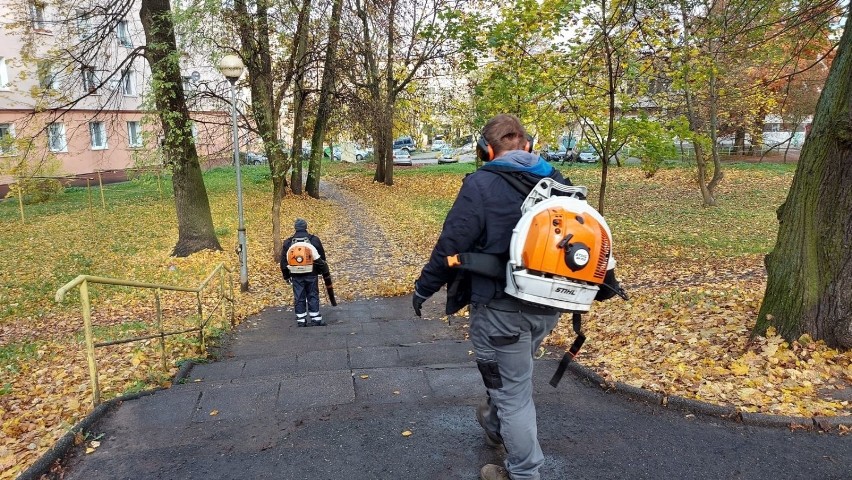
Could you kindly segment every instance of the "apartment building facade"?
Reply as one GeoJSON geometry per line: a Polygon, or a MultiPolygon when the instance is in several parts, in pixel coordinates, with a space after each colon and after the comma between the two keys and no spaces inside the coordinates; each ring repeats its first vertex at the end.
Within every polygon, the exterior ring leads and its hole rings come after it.
{"type": "MultiPolygon", "coordinates": [[[[161,163],[159,145],[162,137],[156,112],[152,112],[150,93],[150,70],[138,47],[144,44],[144,35],[139,18],[139,2],[132,0],[122,9],[110,3],[115,12],[107,11],[94,2],[76,0],[47,4],[40,1],[0,0],[0,176],[0,183],[10,183],[18,175],[75,175],[161,163]]],[[[203,76],[212,81],[221,76],[210,66],[193,67],[187,60],[184,87],[194,119],[193,130],[200,157],[210,160],[228,158],[231,153],[229,113],[227,104],[220,101],[194,101],[194,95],[203,76]]]]}

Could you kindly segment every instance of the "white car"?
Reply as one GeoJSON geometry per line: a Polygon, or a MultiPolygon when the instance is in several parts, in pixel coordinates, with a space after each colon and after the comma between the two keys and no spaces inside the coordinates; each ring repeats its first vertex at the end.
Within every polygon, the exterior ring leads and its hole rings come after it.
{"type": "Polygon", "coordinates": [[[590,146],[586,146],[581,149],[577,158],[578,162],[591,163],[595,163],[601,158],[597,152],[594,148],[590,146]]]}
{"type": "Polygon", "coordinates": [[[393,152],[393,164],[395,165],[412,166],[413,164],[411,156],[409,152],[405,149],[395,149],[393,152]]]}
{"type": "Polygon", "coordinates": [[[437,139],[433,141],[431,148],[432,151],[441,151],[447,146],[444,140],[438,139],[437,139]]]}
{"type": "Polygon", "coordinates": [[[455,150],[448,146],[446,146],[441,150],[441,154],[438,159],[438,164],[450,163],[454,163],[458,162],[458,158],[455,150]]]}
{"type": "Polygon", "coordinates": [[[365,149],[355,148],[354,152],[356,161],[360,162],[370,155],[372,153],[365,149]]]}

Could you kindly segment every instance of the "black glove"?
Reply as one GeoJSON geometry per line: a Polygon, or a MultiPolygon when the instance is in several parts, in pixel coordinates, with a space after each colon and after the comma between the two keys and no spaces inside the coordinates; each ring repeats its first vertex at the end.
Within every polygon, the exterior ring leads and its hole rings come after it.
{"type": "Polygon", "coordinates": [[[426,299],[420,296],[415,292],[412,297],[412,305],[415,313],[419,318],[421,315],[421,307],[426,299]]]}
{"type": "Polygon", "coordinates": [[[416,284],[415,282],[415,288],[414,292],[412,296],[412,305],[415,313],[419,318],[421,315],[421,308],[423,304],[428,297],[420,295],[417,291],[416,284]]]}

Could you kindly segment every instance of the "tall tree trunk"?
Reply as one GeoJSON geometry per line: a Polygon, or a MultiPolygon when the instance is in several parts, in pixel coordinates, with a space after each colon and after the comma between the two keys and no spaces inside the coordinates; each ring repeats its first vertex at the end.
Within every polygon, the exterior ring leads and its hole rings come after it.
{"type": "MultiPolygon", "coordinates": [[[[322,150],[329,117],[332,109],[331,96],[335,81],[337,57],[337,50],[340,38],[340,20],[342,8],[342,0],[334,0],[329,28],[329,40],[326,51],[326,56],[324,64],[323,76],[316,119],[312,139],[312,151],[322,150]]],[[[310,162],[306,188],[309,195],[315,198],[319,198],[319,188],[321,173],[321,156],[313,155],[310,162]]],[[[332,146],[331,159],[334,155],[332,146]]]]}
{"type": "Polygon", "coordinates": [[[377,158],[377,169],[373,180],[389,185],[393,185],[393,161],[392,156],[393,150],[392,146],[393,138],[393,114],[396,95],[395,90],[396,86],[393,69],[394,65],[393,58],[396,37],[395,28],[395,14],[398,0],[390,0],[388,11],[388,31],[385,54],[384,95],[381,99],[377,98],[376,104],[381,106],[381,124],[385,129],[384,134],[386,150],[383,158],[377,158]]]}
{"type": "Polygon", "coordinates": [[[293,104],[294,108],[293,135],[293,143],[291,147],[291,155],[293,168],[290,182],[292,192],[298,195],[303,191],[302,169],[303,161],[302,143],[304,136],[304,111],[306,94],[304,84],[305,73],[307,68],[306,59],[309,15],[311,7],[311,0],[303,0],[298,20],[296,36],[297,46],[295,52],[295,69],[294,96],[293,104]]]}
{"type": "Polygon", "coordinates": [[[746,150],[745,149],[745,128],[742,126],[738,126],[735,131],[735,136],[733,144],[734,151],[732,153],[737,154],[745,155],[746,150]]]}
{"type": "Polygon", "coordinates": [[[249,74],[253,117],[260,136],[264,143],[264,149],[268,159],[273,183],[272,222],[273,257],[277,263],[280,259],[282,245],[280,216],[281,204],[286,188],[287,157],[278,140],[279,115],[275,107],[274,96],[274,81],[272,73],[272,63],[269,34],[269,19],[268,15],[269,5],[267,0],[259,0],[256,5],[256,13],[250,14],[244,1],[238,0],[235,5],[238,15],[239,31],[242,48],[242,56],[249,74]]]}
{"type": "MultiPolygon", "coordinates": [[[[292,150],[294,153],[298,152],[298,156],[294,158],[293,168],[290,181],[291,189],[294,194],[300,195],[303,191],[303,185],[302,174],[303,170],[302,151],[302,144],[304,137],[304,103],[305,95],[303,83],[305,78],[301,74],[296,78],[294,94],[294,102],[293,143],[292,150]]],[[[311,157],[318,152],[311,151],[311,157]]],[[[320,150],[319,155],[322,155],[322,150],[320,150]]]]}
{"type": "Polygon", "coordinates": [[[386,157],[392,154],[392,141],[388,136],[388,129],[383,126],[384,120],[376,118],[374,121],[374,127],[373,131],[376,162],[376,169],[373,180],[376,182],[384,182],[385,172],[385,168],[387,164],[386,157]]]}
{"type": "MultiPolygon", "coordinates": [[[[687,110],[687,117],[690,131],[695,135],[693,141],[697,170],[696,180],[701,194],[704,206],[715,206],[716,202],[712,192],[708,187],[707,157],[704,149],[701,145],[700,138],[704,135],[702,122],[699,116],[698,106],[690,84],[692,80],[690,74],[690,68],[692,41],[691,42],[690,11],[686,1],[680,1],[681,17],[684,27],[684,46],[687,50],[686,55],[680,66],[682,71],[684,84],[685,105],[687,110]]],[[[715,150],[715,145],[711,145],[711,155],[715,150]]],[[[711,133],[716,131],[711,128],[711,133]]],[[[713,100],[711,97],[711,105],[713,100]]]]}
{"type": "Polygon", "coordinates": [[[386,102],[383,106],[383,116],[388,125],[385,130],[387,149],[385,159],[384,184],[389,186],[393,185],[393,132],[394,102],[393,98],[388,98],[386,102]]]}
{"type": "Polygon", "coordinates": [[[710,76],[710,83],[709,87],[710,91],[710,135],[711,151],[714,169],[712,177],[705,187],[708,195],[704,198],[711,201],[705,201],[705,206],[716,206],[715,189],[721,181],[723,177],[720,158],[718,151],[717,132],[718,134],[718,93],[717,80],[715,70],[711,67],[710,76]]]}
{"type": "Polygon", "coordinates": [[[152,90],[164,133],[165,142],[164,147],[166,161],[173,169],[173,187],[178,225],[178,240],[171,255],[182,257],[206,249],[222,250],[216,237],[208,198],[192,133],[191,122],[183,91],[171,9],[169,0],[141,0],[140,18],[146,37],[146,57],[152,72],[152,90]]]}
{"type": "Polygon", "coordinates": [[[852,14],[847,13],[846,26],[828,77],[817,106],[812,129],[804,146],[788,196],[778,211],[779,230],[775,248],[766,258],[768,278],[766,291],[754,332],[762,335],[771,324],[789,341],[806,332],[833,347],[852,348],[852,14]]]}

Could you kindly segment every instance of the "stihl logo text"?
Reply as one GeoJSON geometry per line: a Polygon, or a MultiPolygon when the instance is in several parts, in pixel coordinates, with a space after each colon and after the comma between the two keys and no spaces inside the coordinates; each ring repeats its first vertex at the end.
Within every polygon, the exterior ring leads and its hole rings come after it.
{"type": "Polygon", "coordinates": [[[559,287],[555,289],[556,293],[558,293],[572,295],[576,295],[576,291],[574,289],[570,289],[561,287],[559,287]]]}

